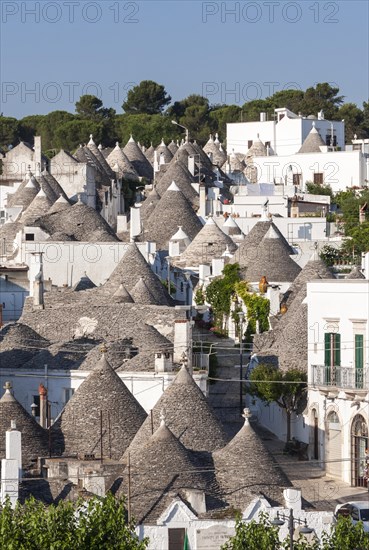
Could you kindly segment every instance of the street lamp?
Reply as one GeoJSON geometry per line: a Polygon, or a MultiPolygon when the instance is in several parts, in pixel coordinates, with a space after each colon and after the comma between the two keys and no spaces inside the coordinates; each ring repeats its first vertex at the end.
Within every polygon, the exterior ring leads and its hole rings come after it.
{"type": "Polygon", "coordinates": [[[304,526],[300,529],[300,533],[305,534],[310,534],[314,531],[307,526],[307,521],[299,519],[294,517],[293,512],[292,507],[288,516],[283,513],[276,512],[278,513],[275,519],[271,521],[271,524],[279,527],[283,525],[287,519],[288,523],[290,546],[290,550],[293,550],[294,546],[293,542],[294,528],[294,524],[302,525],[304,526]]]}
{"type": "Polygon", "coordinates": [[[172,119],[171,123],[178,126],[182,128],[186,131],[186,142],[189,142],[189,132],[188,128],[187,128],[184,126],[173,120],[172,119]]]}
{"type": "Polygon", "coordinates": [[[243,361],[242,353],[243,339],[243,325],[244,317],[245,315],[243,311],[239,311],[241,312],[238,312],[239,320],[239,334],[240,356],[240,404],[239,402],[241,416],[242,415],[243,409],[243,394],[242,390],[243,378],[242,373],[243,365],[242,361],[243,361]]]}

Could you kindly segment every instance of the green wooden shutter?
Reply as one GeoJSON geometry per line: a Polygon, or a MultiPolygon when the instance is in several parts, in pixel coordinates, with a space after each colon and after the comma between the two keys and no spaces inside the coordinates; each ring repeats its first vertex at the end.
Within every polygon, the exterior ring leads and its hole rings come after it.
{"type": "Polygon", "coordinates": [[[355,368],[358,369],[363,369],[363,335],[355,335],[355,368]]]}
{"type": "Polygon", "coordinates": [[[324,336],[324,352],[325,352],[324,356],[325,366],[328,367],[331,365],[331,333],[325,333],[324,336]]]}
{"type": "Polygon", "coordinates": [[[338,334],[334,334],[333,343],[334,341],[334,365],[336,366],[340,366],[341,364],[341,335],[337,333],[338,334]]]}

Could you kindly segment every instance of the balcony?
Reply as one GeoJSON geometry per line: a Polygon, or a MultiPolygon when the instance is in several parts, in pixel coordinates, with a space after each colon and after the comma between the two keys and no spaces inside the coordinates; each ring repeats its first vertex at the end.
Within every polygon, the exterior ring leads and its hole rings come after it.
{"type": "Polygon", "coordinates": [[[362,390],[369,389],[368,380],[369,382],[369,368],[367,367],[360,369],[353,367],[348,367],[336,366],[330,367],[322,365],[312,365],[312,385],[316,386],[335,387],[345,389],[362,390]]]}

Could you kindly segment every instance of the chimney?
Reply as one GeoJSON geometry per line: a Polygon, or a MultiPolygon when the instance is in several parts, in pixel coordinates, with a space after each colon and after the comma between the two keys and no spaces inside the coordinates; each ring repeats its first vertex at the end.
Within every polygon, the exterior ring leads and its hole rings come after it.
{"type": "Polygon", "coordinates": [[[175,320],[174,331],[174,353],[173,360],[175,363],[179,363],[183,362],[184,356],[186,356],[187,362],[187,367],[190,373],[192,373],[192,322],[189,320],[175,320]]]}
{"type": "Polygon", "coordinates": [[[194,175],[195,177],[195,157],[192,155],[188,157],[188,169],[193,177],[194,175]]]}
{"type": "Polygon", "coordinates": [[[205,219],[206,215],[206,191],[205,184],[204,186],[203,184],[199,186],[199,207],[198,216],[201,218],[205,219]]]}
{"type": "MultiPolygon", "coordinates": [[[[19,481],[21,474],[22,463],[21,452],[21,433],[16,428],[15,420],[12,420],[10,429],[6,433],[6,449],[5,454],[6,458],[1,460],[0,499],[0,503],[4,503],[8,497],[13,509],[16,505],[19,494],[19,481]]],[[[9,386],[11,387],[10,383],[6,383],[6,387],[7,391],[10,391],[9,386]]]]}
{"type": "Polygon", "coordinates": [[[185,489],[186,500],[189,502],[193,510],[198,514],[202,514],[206,513],[206,505],[205,494],[203,491],[195,489],[185,489]]]}
{"type": "Polygon", "coordinates": [[[155,355],[155,373],[158,374],[158,373],[171,372],[173,369],[173,354],[169,352],[156,352],[155,355]]]}
{"type": "Polygon", "coordinates": [[[266,112],[260,112],[260,122],[265,122],[266,120],[266,112]]]}
{"type": "Polygon", "coordinates": [[[159,172],[160,170],[160,163],[159,163],[157,151],[155,149],[154,154],[154,161],[153,165],[154,169],[154,173],[159,172]]]}
{"type": "Polygon", "coordinates": [[[42,153],[41,150],[41,136],[35,136],[34,139],[34,158],[36,177],[37,175],[39,176],[41,172],[42,153]]]}
{"type": "Polygon", "coordinates": [[[7,459],[16,460],[18,464],[19,478],[22,474],[22,460],[21,437],[21,432],[17,430],[16,423],[14,420],[11,420],[11,424],[10,428],[6,432],[6,453],[5,458],[7,459]]]}
{"type": "Polygon", "coordinates": [[[130,210],[130,241],[132,242],[134,241],[134,237],[137,237],[141,232],[141,225],[140,208],[131,207],[130,210]]]}
{"type": "Polygon", "coordinates": [[[38,390],[39,391],[40,401],[40,424],[43,428],[47,428],[47,394],[48,392],[45,386],[41,383],[40,384],[38,390]]]}
{"type": "Polygon", "coordinates": [[[30,290],[30,294],[31,298],[34,294],[34,291],[33,284],[36,279],[36,277],[40,271],[43,271],[43,259],[42,257],[43,253],[41,252],[31,252],[29,271],[30,290]]]}
{"type": "Polygon", "coordinates": [[[43,310],[44,308],[44,284],[43,279],[42,272],[41,269],[37,275],[36,274],[35,280],[33,283],[33,310],[43,310]]]}

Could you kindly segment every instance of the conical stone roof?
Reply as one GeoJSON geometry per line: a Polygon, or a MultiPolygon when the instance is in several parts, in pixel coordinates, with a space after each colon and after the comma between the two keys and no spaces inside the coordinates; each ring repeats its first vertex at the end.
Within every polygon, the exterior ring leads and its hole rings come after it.
{"type": "Polygon", "coordinates": [[[117,291],[122,283],[130,294],[141,276],[146,283],[158,304],[165,305],[172,305],[172,300],[164,287],[158,278],[153,272],[135,243],[131,243],[126,252],[106,283],[102,287],[104,291],[108,292],[112,295],[117,291]]]}
{"type": "Polygon", "coordinates": [[[3,395],[0,400],[0,441],[2,442],[0,446],[0,458],[5,458],[5,432],[10,429],[12,419],[16,424],[16,429],[21,432],[22,442],[22,464],[23,468],[29,467],[34,460],[36,462],[38,457],[49,456],[48,443],[48,432],[39,425],[35,420],[22,406],[15,398],[10,391],[11,383],[3,395]]]}
{"type": "Polygon", "coordinates": [[[187,199],[192,205],[197,206],[198,204],[198,195],[191,185],[194,179],[187,167],[182,163],[178,161],[172,160],[164,174],[160,178],[157,184],[156,189],[161,197],[174,181],[187,199]]]}
{"type": "Polygon", "coordinates": [[[135,141],[132,136],[131,137],[124,148],[123,151],[134,168],[140,177],[144,177],[150,180],[153,179],[153,169],[150,163],[144,154],[135,141]]]}
{"type": "Polygon", "coordinates": [[[67,199],[62,195],[60,195],[60,196],[54,203],[48,211],[47,214],[51,214],[68,210],[71,206],[71,205],[67,199]]]}
{"type": "Polygon", "coordinates": [[[118,173],[120,177],[128,180],[135,181],[139,181],[139,177],[136,171],[121,148],[120,147],[117,141],[115,148],[111,152],[107,158],[107,162],[112,169],[115,169],[116,164],[119,169],[118,173]]]}
{"type": "Polygon", "coordinates": [[[240,228],[237,224],[232,216],[229,216],[223,225],[223,232],[227,234],[228,235],[240,235],[243,233],[242,232],[240,228]]]}
{"type": "Polygon", "coordinates": [[[113,179],[115,178],[115,174],[113,170],[111,168],[104,156],[93,140],[93,136],[91,134],[90,136],[90,140],[87,145],[87,148],[91,151],[103,170],[105,171],[109,178],[113,179]]]}
{"type": "MultiPolygon", "coordinates": [[[[150,523],[155,521],[169,503],[167,497],[173,498],[173,495],[189,489],[196,489],[205,492],[208,484],[205,474],[196,466],[191,453],[181,443],[163,421],[146,443],[130,454],[131,481],[130,492],[130,500],[132,511],[136,521],[150,523]]],[[[128,490],[127,477],[123,476],[123,491],[127,494],[128,490]]]]}
{"type": "Polygon", "coordinates": [[[272,221],[259,221],[254,226],[241,242],[237,251],[233,258],[230,261],[230,263],[239,263],[241,268],[245,267],[257,257],[257,248],[263,238],[272,226],[274,230],[280,237],[279,241],[284,244],[283,245],[289,255],[293,255],[293,250],[284,237],[272,221]]]}
{"type": "Polygon", "coordinates": [[[94,288],[96,288],[96,286],[93,282],[87,275],[86,272],[80,279],[73,287],[72,290],[77,291],[82,291],[94,288]]]}
{"type": "Polygon", "coordinates": [[[315,127],[314,123],[311,130],[305,139],[298,153],[321,153],[320,147],[326,145],[315,127]]]}
{"type": "Polygon", "coordinates": [[[163,139],[162,141],[156,150],[158,162],[160,162],[161,155],[163,157],[165,165],[166,164],[167,164],[172,160],[173,156],[173,155],[165,143],[163,139]]]}
{"type": "Polygon", "coordinates": [[[145,239],[156,242],[158,250],[168,250],[168,244],[170,239],[180,225],[192,241],[203,226],[200,220],[194,211],[191,205],[184,195],[179,189],[176,184],[173,183],[162,196],[155,209],[145,223],[145,239]]]}
{"type": "Polygon", "coordinates": [[[300,291],[302,288],[306,288],[306,283],[316,279],[334,279],[334,276],[323,260],[319,256],[317,249],[297,276],[291,286],[286,293],[283,301],[289,306],[294,298],[300,291]]]}
{"type": "Polygon", "coordinates": [[[131,296],[135,303],[141,304],[154,305],[159,305],[144,280],[141,276],[138,281],[131,291],[131,296]]]}
{"type": "Polygon", "coordinates": [[[21,218],[21,222],[26,226],[32,226],[41,216],[45,215],[53,204],[46,195],[42,189],[40,190],[32,201],[28,207],[23,213],[21,218]]]}
{"type": "Polygon", "coordinates": [[[53,234],[61,234],[69,236],[72,240],[90,242],[101,242],[118,241],[116,234],[102,216],[93,208],[81,202],[78,202],[66,211],[65,210],[42,216],[39,221],[40,227],[46,231],[53,239],[53,234]]]}
{"type": "Polygon", "coordinates": [[[42,172],[42,176],[52,190],[54,194],[54,199],[52,200],[56,200],[58,197],[63,196],[67,201],[67,197],[68,198],[63,189],[59,183],[53,175],[49,173],[49,171],[45,168],[42,172]]]}
{"type": "Polygon", "coordinates": [[[220,258],[227,248],[228,248],[231,253],[234,253],[237,247],[231,238],[222,231],[214,221],[212,218],[209,218],[206,223],[181,255],[180,258],[181,263],[184,262],[186,266],[191,266],[196,267],[201,264],[209,264],[214,258],[220,258]]]}
{"type": "Polygon", "coordinates": [[[154,159],[155,148],[153,147],[152,142],[149,148],[145,150],[144,154],[148,160],[151,164],[153,163],[154,159]]]}
{"type": "Polygon", "coordinates": [[[160,199],[160,195],[158,193],[156,189],[156,187],[154,187],[143,202],[140,208],[140,212],[141,220],[143,221],[149,217],[155,208],[160,199]]]}
{"type": "MultiPolygon", "coordinates": [[[[166,423],[168,427],[184,446],[195,451],[211,451],[223,447],[226,443],[226,436],[220,423],[202,392],[184,365],[172,383],[165,391],[152,410],[152,418],[154,430],[159,427],[161,414],[165,415],[166,423]]],[[[141,448],[149,439],[151,435],[151,417],[149,416],[137,433],[130,446],[130,452],[141,448]]]]}
{"type": "Polygon", "coordinates": [[[273,227],[270,227],[258,246],[254,250],[254,257],[249,259],[248,264],[240,266],[244,279],[250,282],[258,282],[264,275],[269,282],[293,282],[302,269],[299,266],[290,256],[283,241],[273,227]]]}
{"type": "Polygon", "coordinates": [[[174,156],[178,149],[178,147],[176,143],[175,143],[173,139],[168,146],[168,148],[172,154],[174,156]]]}
{"type": "Polygon", "coordinates": [[[113,296],[113,300],[117,303],[133,303],[133,301],[132,297],[123,284],[120,284],[118,288],[114,293],[113,296]]]}
{"type": "Polygon", "coordinates": [[[249,149],[247,153],[247,157],[253,156],[252,157],[266,156],[267,154],[267,150],[264,144],[260,139],[258,134],[257,138],[249,149]]]}
{"type": "Polygon", "coordinates": [[[244,509],[247,504],[261,494],[274,504],[283,504],[283,489],[291,486],[291,483],[279,467],[246,417],[244,425],[232,440],[223,448],[213,453],[214,464],[218,481],[225,499],[236,508],[244,509]]]}
{"type": "Polygon", "coordinates": [[[118,459],[123,454],[146,417],[145,411],[133,396],[112,368],[103,354],[96,367],[80,386],[57,419],[52,427],[52,443],[54,451],[58,454],[73,455],[95,454],[95,456],[100,457],[101,435],[101,424],[102,422],[103,453],[106,458],[118,459]]]}
{"type": "Polygon", "coordinates": [[[33,176],[31,176],[20,184],[17,190],[13,193],[8,195],[7,203],[7,207],[22,206],[23,210],[27,209],[37,194],[40,188],[37,182],[33,176]]]}

